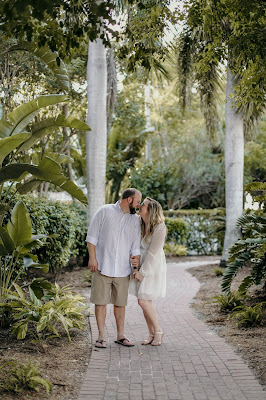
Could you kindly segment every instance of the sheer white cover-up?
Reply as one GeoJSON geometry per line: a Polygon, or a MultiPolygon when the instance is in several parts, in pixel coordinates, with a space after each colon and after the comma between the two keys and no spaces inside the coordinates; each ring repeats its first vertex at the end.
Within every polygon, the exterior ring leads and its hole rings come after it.
{"type": "Polygon", "coordinates": [[[139,282],[131,276],[129,289],[129,293],[135,295],[138,299],[149,300],[157,298],[164,298],[166,295],[166,261],[163,249],[166,233],[166,228],[164,223],[157,225],[150,239],[146,240],[142,237],[141,244],[141,267],[139,271],[143,276],[143,280],[139,282]]]}

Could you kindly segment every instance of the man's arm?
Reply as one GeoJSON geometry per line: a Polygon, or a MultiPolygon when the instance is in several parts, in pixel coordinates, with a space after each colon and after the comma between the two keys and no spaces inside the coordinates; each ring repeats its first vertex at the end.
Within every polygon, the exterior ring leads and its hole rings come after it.
{"type": "Polygon", "coordinates": [[[88,267],[91,271],[92,272],[96,272],[94,271],[98,270],[98,263],[96,257],[96,246],[91,243],[88,242],[87,245],[88,245],[89,257],[88,267]]]}

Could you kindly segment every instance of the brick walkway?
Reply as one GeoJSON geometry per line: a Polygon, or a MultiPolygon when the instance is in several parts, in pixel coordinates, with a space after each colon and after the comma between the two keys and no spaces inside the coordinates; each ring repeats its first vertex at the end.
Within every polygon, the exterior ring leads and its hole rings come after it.
{"type": "MultiPolygon", "coordinates": [[[[190,263],[168,263],[168,284],[167,297],[157,302],[156,306],[162,328],[164,332],[163,343],[160,347],[143,346],[139,343],[147,334],[144,319],[135,297],[129,295],[129,303],[126,310],[126,335],[136,343],[134,347],[128,348],[113,343],[116,337],[115,322],[111,307],[108,310],[106,325],[108,340],[108,348],[97,350],[93,347],[90,363],[80,391],[79,400],[105,400],[109,399],[126,400],[164,400],[168,399],[191,400],[266,400],[266,393],[245,363],[224,340],[216,335],[210,328],[194,316],[188,305],[198,290],[201,284],[184,269],[206,263],[205,261],[190,263]]],[[[93,343],[97,338],[97,331],[95,317],[91,317],[93,343]]]]}

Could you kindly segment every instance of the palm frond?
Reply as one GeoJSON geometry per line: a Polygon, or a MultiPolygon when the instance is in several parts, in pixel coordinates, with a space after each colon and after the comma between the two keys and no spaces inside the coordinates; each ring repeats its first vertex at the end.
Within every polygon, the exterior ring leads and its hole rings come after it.
{"type": "Polygon", "coordinates": [[[247,264],[250,260],[250,253],[248,252],[244,252],[240,255],[239,255],[236,261],[230,263],[228,267],[225,269],[222,280],[221,287],[223,292],[230,292],[230,287],[233,279],[236,275],[239,269],[240,269],[247,265],[247,264]]]}

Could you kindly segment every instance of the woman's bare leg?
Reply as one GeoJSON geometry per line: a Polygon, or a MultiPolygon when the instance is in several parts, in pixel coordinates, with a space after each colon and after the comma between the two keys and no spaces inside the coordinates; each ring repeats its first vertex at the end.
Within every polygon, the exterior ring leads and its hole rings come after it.
{"type": "Polygon", "coordinates": [[[143,311],[144,317],[146,321],[149,331],[150,335],[156,335],[157,332],[160,332],[160,328],[156,311],[153,306],[151,300],[145,300],[139,299],[138,302],[141,307],[143,311]]]}

